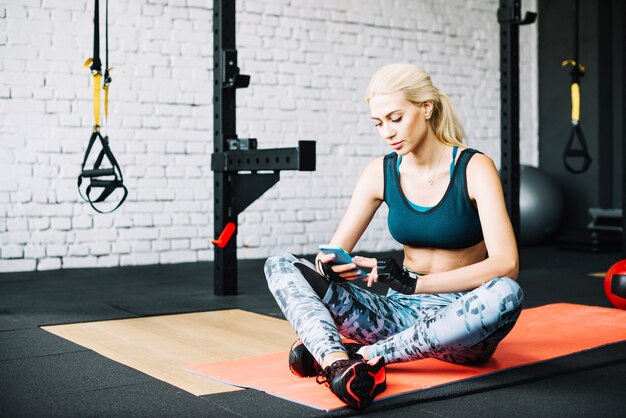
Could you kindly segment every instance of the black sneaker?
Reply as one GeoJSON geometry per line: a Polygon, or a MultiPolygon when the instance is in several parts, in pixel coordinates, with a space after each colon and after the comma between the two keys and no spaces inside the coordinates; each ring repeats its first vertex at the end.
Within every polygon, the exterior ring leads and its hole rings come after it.
{"type": "MultiPolygon", "coordinates": [[[[322,370],[318,363],[304,345],[301,340],[297,340],[291,347],[289,355],[289,368],[293,374],[299,377],[310,377],[317,376],[322,370]]],[[[352,359],[362,359],[361,355],[357,354],[357,352],[363,345],[349,339],[342,339],[342,343],[348,352],[349,358],[352,359]]]]}
{"type": "Polygon", "coordinates": [[[383,357],[378,357],[369,361],[352,359],[335,361],[332,365],[327,367],[318,375],[317,382],[320,384],[324,384],[341,400],[350,406],[354,408],[362,409],[370,405],[375,397],[386,389],[386,372],[383,357]]]}

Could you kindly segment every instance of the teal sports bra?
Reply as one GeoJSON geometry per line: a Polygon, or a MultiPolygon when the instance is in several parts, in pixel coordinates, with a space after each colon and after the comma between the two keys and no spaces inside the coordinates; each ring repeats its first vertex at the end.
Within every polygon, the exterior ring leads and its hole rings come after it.
{"type": "MultiPolygon", "coordinates": [[[[450,180],[452,177],[456,157],[458,150],[458,146],[454,146],[452,154],[452,160],[450,164],[450,180]]],[[[432,207],[418,205],[408,200],[407,197],[407,202],[415,209],[421,212],[424,212],[432,208],[432,207]]],[[[398,174],[398,179],[400,176],[400,166],[402,158],[401,154],[397,159],[396,169],[398,174]]]]}
{"type": "Polygon", "coordinates": [[[450,182],[444,195],[437,205],[430,208],[416,209],[402,192],[397,168],[398,156],[394,151],[384,157],[384,199],[389,208],[388,221],[389,230],[393,238],[402,244],[414,247],[421,247],[451,249],[458,249],[472,246],[484,241],[478,211],[471,201],[467,190],[466,173],[467,164],[474,154],[480,152],[473,149],[464,149],[460,154],[451,176],[450,182]]]}

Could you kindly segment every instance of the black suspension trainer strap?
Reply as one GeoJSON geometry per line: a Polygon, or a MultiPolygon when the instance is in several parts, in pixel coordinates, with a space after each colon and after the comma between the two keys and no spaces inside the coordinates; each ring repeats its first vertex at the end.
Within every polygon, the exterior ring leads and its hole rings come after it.
{"type": "Polygon", "coordinates": [[[93,51],[92,64],[90,68],[92,70],[92,74],[101,74],[100,46],[99,27],[99,0],[95,0],[94,21],[94,38],[93,51]]]}
{"type": "Polygon", "coordinates": [[[105,120],[108,116],[108,89],[111,82],[108,54],[108,0],[106,0],[105,31],[105,64],[104,81],[102,74],[102,67],[99,48],[100,39],[99,34],[99,0],[95,0],[94,23],[94,36],[93,57],[85,62],[85,66],[91,63],[90,67],[93,77],[93,92],[94,126],[81,166],[81,172],[77,180],[79,194],[85,201],[89,202],[93,209],[100,213],[109,213],[115,211],[125,200],[128,194],[128,189],[124,186],[121,169],[110,148],[108,135],[103,137],[100,131],[100,110],[101,102],[100,89],[104,90],[105,94],[104,101],[105,120]],[[97,208],[94,204],[104,202],[117,188],[121,188],[123,192],[121,199],[113,209],[106,211],[97,208]],[[91,169],[85,169],[90,153],[98,140],[102,148],[91,169]],[[100,194],[95,200],[90,196],[93,188],[103,189],[100,194]],[[90,181],[84,193],[80,190],[84,178],[90,181]],[[106,156],[109,167],[100,168],[106,156]]]}
{"type": "Polygon", "coordinates": [[[562,156],[565,168],[570,172],[576,174],[580,174],[586,172],[591,165],[592,159],[589,153],[588,146],[579,122],[580,118],[580,84],[586,68],[579,63],[579,0],[574,0],[574,59],[563,61],[562,66],[565,67],[571,64],[572,68],[570,72],[571,78],[571,92],[572,112],[571,114],[572,128],[569,138],[562,156]],[[570,164],[571,159],[582,159],[582,165],[577,168],[570,164]],[[573,147],[577,138],[581,147],[573,147]]]}

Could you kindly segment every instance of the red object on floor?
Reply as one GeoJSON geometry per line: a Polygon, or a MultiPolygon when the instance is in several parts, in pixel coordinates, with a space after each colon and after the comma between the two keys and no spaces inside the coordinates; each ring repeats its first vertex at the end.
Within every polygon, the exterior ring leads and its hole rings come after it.
{"type": "Polygon", "coordinates": [[[612,266],[605,275],[604,286],[605,293],[609,301],[616,307],[620,309],[626,309],[626,260],[621,260],[612,266]]]}
{"type": "MultiPolygon", "coordinates": [[[[375,401],[496,372],[560,357],[621,341],[626,340],[626,310],[569,304],[553,304],[540,307],[523,310],[517,323],[511,332],[500,344],[492,359],[481,365],[466,366],[456,365],[433,359],[427,359],[387,366],[387,389],[375,401]]],[[[315,378],[297,378],[288,369],[288,347],[282,352],[241,359],[188,366],[187,370],[203,376],[237,386],[257,389],[278,397],[312,407],[329,411],[347,407],[324,386],[316,384],[315,378]]]]}

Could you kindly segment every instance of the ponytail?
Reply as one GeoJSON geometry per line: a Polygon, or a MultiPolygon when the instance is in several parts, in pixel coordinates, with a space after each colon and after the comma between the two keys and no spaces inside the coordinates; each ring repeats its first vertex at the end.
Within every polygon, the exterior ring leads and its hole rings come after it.
{"type": "Polygon", "coordinates": [[[430,121],[432,127],[435,134],[440,141],[448,145],[455,146],[463,145],[462,144],[466,138],[466,135],[462,125],[457,115],[455,107],[449,97],[444,93],[437,90],[438,94],[438,100],[435,104],[435,108],[430,121]]]}

